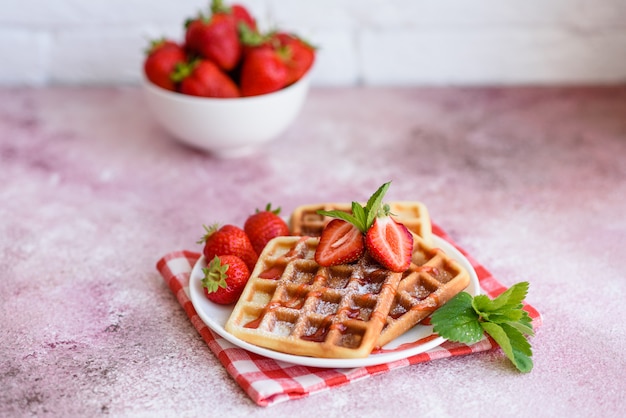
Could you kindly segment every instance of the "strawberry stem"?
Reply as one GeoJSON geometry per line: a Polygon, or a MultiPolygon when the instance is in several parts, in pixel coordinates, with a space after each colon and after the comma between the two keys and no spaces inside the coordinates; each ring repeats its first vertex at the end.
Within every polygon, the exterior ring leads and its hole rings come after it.
{"type": "Polygon", "coordinates": [[[201,237],[202,238],[195,243],[200,244],[201,244],[205,243],[208,238],[219,229],[219,224],[216,223],[208,227],[205,225],[203,225],[204,231],[205,229],[205,234],[201,237]]]}
{"type": "Polygon", "coordinates": [[[221,287],[226,289],[228,286],[226,280],[227,276],[227,272],[229,268],[229,264],[221,264],[221,261],[217,255],[211,261],[208,266],[202,269],[204,276],[202,280],[202,285],[206,288],[208,293],[212,293],[216,291],[221,287]]]}

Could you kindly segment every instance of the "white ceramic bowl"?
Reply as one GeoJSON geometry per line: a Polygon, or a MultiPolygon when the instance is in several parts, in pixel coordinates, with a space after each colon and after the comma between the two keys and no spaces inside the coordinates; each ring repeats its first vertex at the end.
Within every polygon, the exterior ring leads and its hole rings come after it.
{"type": "Polygon", "coordinates": [[[174,137],[187,144],[210,152],[218,157],[235,157],[250,154],[263,144],[279,136],[293,121],[300,111],[308,92],[310,83],[309,72],[302,79],[290,86],[274,93],[258,96],[238,98],[202,98],[169,91],[156,86],[144,79],[144,90],[148,104],[158,122],[174,137]]]}

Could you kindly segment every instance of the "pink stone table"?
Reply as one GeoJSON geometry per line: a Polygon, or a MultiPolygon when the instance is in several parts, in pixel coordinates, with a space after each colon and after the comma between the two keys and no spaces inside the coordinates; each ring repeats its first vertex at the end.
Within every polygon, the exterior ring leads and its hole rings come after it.
{"type": "Polygon", "coordinates": [[[340,416],[561,417],[624,416],[626,395],[626,87],[426,89],[386,88],[314,88],[294,126],[254,156],[238,160],[219,160],[171,140],[150,117],[138,87],[117,88],[0,89],[0,416],[214,416],[245,417],[340,416]],[[531,284],[528,301],[543,314],[543,324],[532,341],[535,366],[531,374],[518,374],[498,350],[411,366],[309,397],[263,408],[254,404],[227,373],[202,340],[155,269],[156,260],[171,250],[196,249],[203,223],[243,223],[247,214],[270,201],[288,213],[302,203],[364,199],[387,179],[393,181],[387,199],[422,200],[429,208],[432,218],[506,286],[527,279],[531,284]]]}

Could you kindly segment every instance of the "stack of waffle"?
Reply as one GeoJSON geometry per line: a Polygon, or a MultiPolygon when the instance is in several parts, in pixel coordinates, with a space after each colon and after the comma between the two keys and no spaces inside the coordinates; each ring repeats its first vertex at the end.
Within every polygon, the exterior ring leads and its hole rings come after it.
{"type": "Polygon", "coordinates": [[[411,266],[403,273],[394,273],[383,268],[366,254],[356,263],[321,268],[313,259],[321,232],[330,219],[317,213],[321,209],[350,211],[351,204],[332,203],[302,206],[296,209],[291,216],[290,225],[293,236],[274,238],[264,249],[239,300],[225,326],[226,330],[245,342],[290,354],[326,358],[366,358],[375,348],[383,346],[413,327],[469,285],[469,273],[453,259],[433,245],[430,219],[426,207],[418,202],[390,202],[390,206],[396,220],[406,225],[415,239],[411,266]]]}

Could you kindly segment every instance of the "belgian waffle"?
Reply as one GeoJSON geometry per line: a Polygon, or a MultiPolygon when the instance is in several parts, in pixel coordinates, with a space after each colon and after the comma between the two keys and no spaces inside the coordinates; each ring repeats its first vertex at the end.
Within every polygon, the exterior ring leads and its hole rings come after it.
{"type": "Polygon", "coordinates": [[[315,238],[290,236],[275,238],[267,244],[240,298],[225,325],[226,330],[243,341],[289,354],[328,358],[362,358],[368,356],[377,343],[394,299],[395,291],[403,274],[387,271],[366,256],[354,264],[325,267],[319,266],[313,259],[319,240],[315,238]]]}
{"type": "MultiPolygon", "coordinates": [[[[290,219],[290,227],[292,235],[319,237],[325,225],[330,222],[331,218],[318,214],[317,210],[340,210],[351,213],[351,203],[319,203],[300,206],[295,209],[290,219]]],[[[426,206],[420,202],[412,201],[394,201],[388,203],[393,217],[397,221],[404,224],[410,231],[419,236],[428,244],[432,243],[432,231],[430,217],[426,206]]]]}
{"type": "Polygon", "coordinates": [[[377,346],[382,347],[423,320],[457,294],[465,289],[469,283],[470,279],[469,273],[462,266],[440,249],[431,246],[418,236],[414,235],[414,249],[410,268],[404,272],[395,295],[394,303],[387,317],[386,323],[378,340],[377,346]]]}

